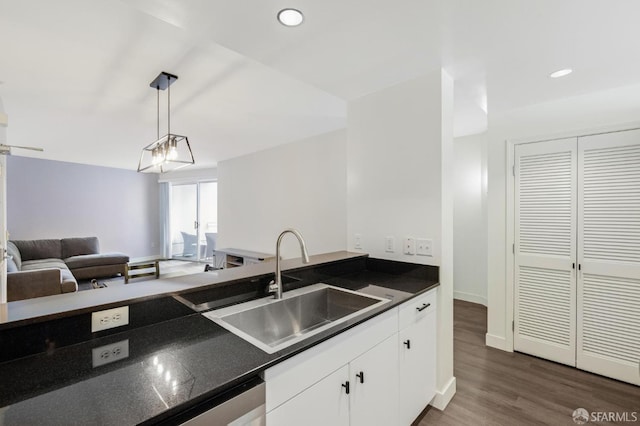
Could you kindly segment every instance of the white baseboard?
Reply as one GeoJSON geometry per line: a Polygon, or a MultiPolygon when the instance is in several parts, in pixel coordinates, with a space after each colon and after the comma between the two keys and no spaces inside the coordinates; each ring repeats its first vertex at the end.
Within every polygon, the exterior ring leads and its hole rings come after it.
{"type": "Polygon", "coordinates": [[[454,299],[460,300],[473,303],[484,305],[485,307],[488,305],[487,298],[485,297],[474,294],[456,291],[454,291],[454,299]]]}
{"type": "Polygon", "coordinates": [[[509,352],[511,352],[511,350],[507,348],[507,342],[505,338],[487,333],[485,336],[485,342],[486,346],[492,347],[498,349],[509,352]]]}
{"type": "Polygon", "coordinates": [[[430,404],[430,405],[439,410],[444,410],[454,396],[456,392],[456,378],[452,377],[443,388],[437,391],[436,394],[430,404]]]}

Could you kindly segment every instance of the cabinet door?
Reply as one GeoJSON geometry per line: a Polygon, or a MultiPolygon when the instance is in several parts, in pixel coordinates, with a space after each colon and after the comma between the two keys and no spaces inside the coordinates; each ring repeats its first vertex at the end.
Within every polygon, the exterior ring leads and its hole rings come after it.
{"type": "Polygon", "coordinates": [[[390,337],[354,360],[349,365],[351,388],[351,426],[388,425],[398,425],[398,401],[397,397],[398,375],[397,367],[398,359],[397,336],[395,335],[390,337]]]}
{"type": "MultiPolygon", "coordinates": [[[[349,395],[343,385],[349,380],[349,367],[346,365],[341,368],[267,414],[267,426],[298,426],[302,425],[309,426],[349,426],[349,395]]],[[[350,390],[354,382],[350,382],[350,390]]]]}
{"type": "Polygon", "coordinates": [[[399,352],[399,399],[400,425],[410,425],[427,406],[435,395],[436,385],[436,312],[431,313],[408,326],[399,332],[398,338],[399,352]]]}

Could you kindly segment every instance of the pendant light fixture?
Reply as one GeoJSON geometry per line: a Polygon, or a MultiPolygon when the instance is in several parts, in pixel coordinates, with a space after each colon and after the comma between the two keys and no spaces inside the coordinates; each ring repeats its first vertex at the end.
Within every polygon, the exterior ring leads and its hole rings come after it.
{"type": "Polygon", "coordinates": [[[143,148],[138,165],[138,172],[148,172],[163,173],[175,170],[195,163],[192,151],[187,136],[172,134],[170,130],[170,85],[179,78],[175,75],[164,72],[162,72],[150,83],[150,87],[155,88],[157,92],[157,140],[143,148]],[[160,138],[160,90],[167,90],[167,134],[160,138]]]}

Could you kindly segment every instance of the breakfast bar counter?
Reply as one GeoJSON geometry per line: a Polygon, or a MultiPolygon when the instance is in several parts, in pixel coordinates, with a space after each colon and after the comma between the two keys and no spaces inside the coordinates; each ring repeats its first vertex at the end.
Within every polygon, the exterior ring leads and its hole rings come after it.
{"type": "Polygon", "coordinates": [[[164,296],[165,310],[177,312],[172,318],[104,335],[95,332],[89,340],[67,345],[62,339],[51,341],[45,351],[0,362],[0,425],[45,424],[58,425],[82,425],[173,424],[182,422],[186,411],[232,392],[250,380],[256,380],[264,370],[360,324],[394,307],[408,299],[428,291],[438,285],[437,268],[371,259],[364,256],[285,271],[286,275],[297,278],[285,291],[319,282],[356,291],[371,285],[386,287],[391,298],[402,295],[382,306],[279,351],[269,354],[211,321],[193,309],[195,305],[185,306],[184,300],[194,299],[198,292],[212,292],[230,304],[263,296],[264,277],[254,277],[227,285],[222,279],[215,285],[193,288],[186,292],[164,296]]]}

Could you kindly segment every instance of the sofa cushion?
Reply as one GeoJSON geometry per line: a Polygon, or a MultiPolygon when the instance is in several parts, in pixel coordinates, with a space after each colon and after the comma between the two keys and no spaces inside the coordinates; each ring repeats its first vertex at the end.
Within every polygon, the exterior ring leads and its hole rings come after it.
{"type": "Polygon", "coordinates": [[[19,270],[13,258],[9,257],[7,259],[7,273],[16,272],[20,271],[19,270]]]}
{"type": "Polygon", "coordinates": [[[62,259],[62,250],[61,241],[57,239],[42,239],[40,240],[14,240],[13,242],[16,246],[19,249],[22,261],[51,258],[62,259]]]}
{"type": "Polygon", "coordinates": [[[39,297],[59,294],[63,292],[61,284],[61,271],[58,269],[43,269],[32,271],[20,271],[13,273],[7,275],[7,301],[14,301],[39,297]]]}
{"type": "Polygon", "coordinates": [[[65,259],[73,256],[97,254],[99,253],[99,242],[97,237],[83,237],[81,238],[65,238],[61,240],[62,253],[61,258],[65,259]]]}
{"type": "Polygon", "coordinates": [[[62,293],[77,291],[77,281],[75,277],[64,262],[60,259],[48,258],[50,259],[43,259],[27,261],[23,262],[23,267],[22,271],[26,272],[31,271],[38,271],[48,269],[58,269],[60,272],[59,276],[62,293]]]}
{"type": "Polygon", "coordinates": [[[76,291],[77,289],[77,281],[75,277],[70,270],[66,269],[61,269],[61,284],[63,287],[63,292],[76,291]],[[76,288],[73,290],[69,290],[65,291],[65,286],[68,286],[66,285],[70,285],[76,288]]]}
{"type": "Polygon", "coordinates": [[[129,259],[127,255],[120,253],[106,253],[102,254],[95,254],[74,256],[64,259],[64,261],[69,268],[73,270],[74,269],[97,266],[120,264],[128,263],[129,259]]]}
{"type": "Polygon", "coordinates": [[[22,261],[21,255],[19,250],[15,244],[11,241],[7,241],[7,255],[11,256],[16,265],[19,271],[21,269],[22,261]]]}
{"type": "Polygon", "coordinates": [[[65,263],[65,262],[60,259],[49,258],[47,259],[43,259],[24,261],[22,264],[22,270],[25,271],[43,269],[47,269],[56,268],[62,270],[67,270],[69,269],[65,263]]]}

